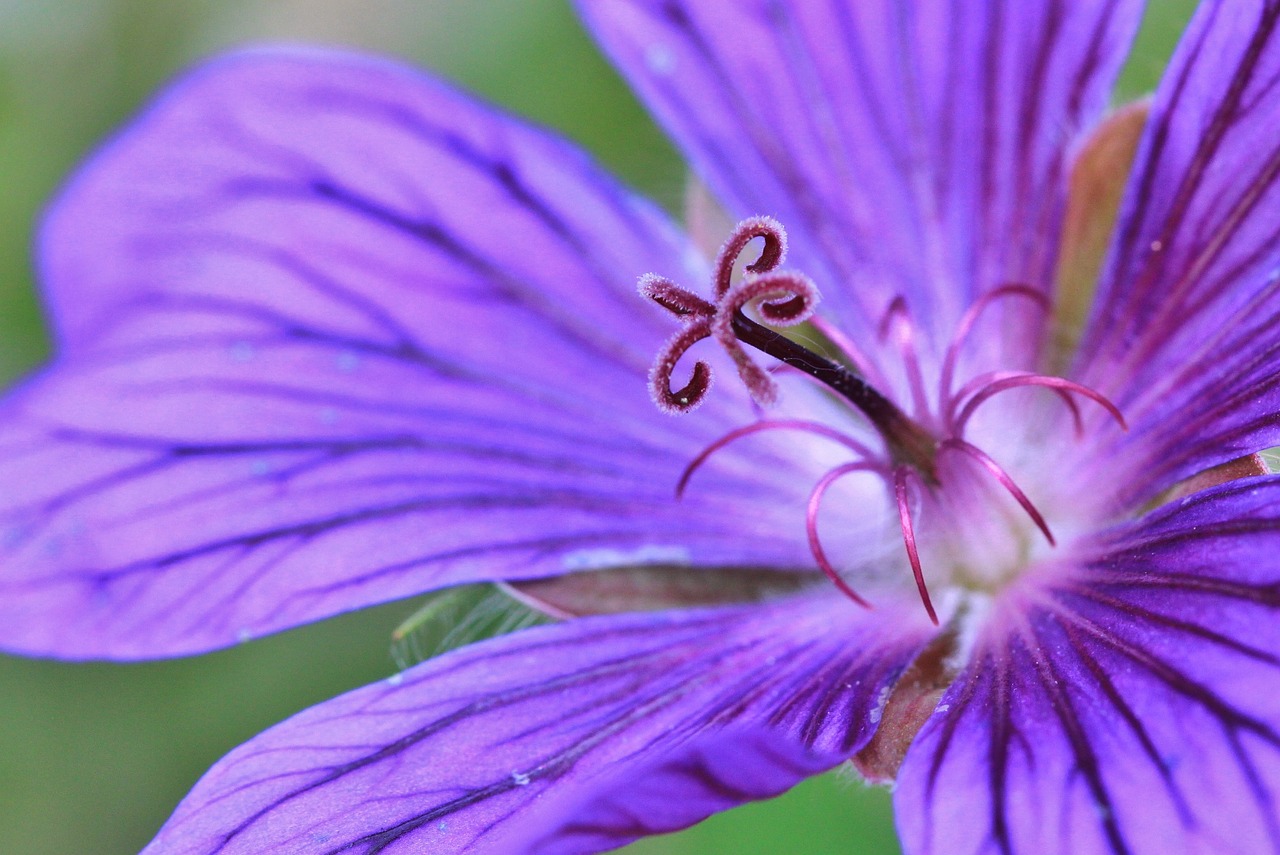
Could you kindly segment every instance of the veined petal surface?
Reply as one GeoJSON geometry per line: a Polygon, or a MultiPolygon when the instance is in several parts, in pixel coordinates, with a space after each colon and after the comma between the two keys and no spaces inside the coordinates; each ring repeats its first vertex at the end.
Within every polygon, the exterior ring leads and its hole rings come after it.
{"type": "Polygon", "coordinates": [[[1126,415],[1131,432],[1108,431],[1115,454],[1093,452],[1093,463],[1138,501],[1197,471],[1280,443],[1280,385],[1275,367],[1280,355],[1280,87],[1280,4],[1269,0],[1208,0],[1200,5],[1157,91],[1129,183],[1095,308],[1084,338],[1076,374],[1084,382],[1109,394],[1126,415]]]}
{"type": "Polygon", "coordinates": [[[1045,569],[1059,578],[1031,581],[997,603],[970,665],[945,696],[907,755],[895,796],[899,828],[909,855],[1147,853],[1226,853],[1244,855],[1275,851],[1280,840],[1280,696],[1272,689],[1280,675],[1280,481],[1267,477],[1240,481],[1186,498],[1110,536],[1095,555],[1073,566],[1045,569]]]}
{"type": "Polygon", "coordinates": [[[909,604],[869,612],[823,593],[761,606],[588,618],[479,643],[299,714],[234,751],[207,774],[146,851],[146,855],[378,853],[579,853],[612,848],[644,835],[673,830],[738,803],[777,794],[809,775],[845,760],[869,739],[892,682],[934,630],[909,604]]]}
{"type": "MultiPolygon", "coordinates": [[[[1102,111],[1143,9],[1138,0],[1086,0],[1082,2],[834,0],[794,3],[760,0],[578,0],[581,11],[605,47],[732,213],[774,215],[791,233],[794,263],[814,277],[845,331],[866,342],[892,298],[903,295],[935,345],[944,344],[962,312],[980,292],[1013,282],[1050,289],[1070,152],[1102,111]]],[[[1035,355],[1043,318],[1014,305],[1002,307],[1008,334],[986,340],[1012,368],[1035,355]]]]}
{"type": "Polygon", "coordinates": [[[672,498],[681,470],[713,438],[754,418],[744,392],[726,383],[694,423],[660,415],[646,391],[647,366],[670,332],[669,320],[634,294],[636,275],[649,271],[697,284],[706,267],[663,215],[614,184],[573,147],[387,62],[320,52],[263,50],[219,60],[183,80],[82,170],[52,209],[43,233],[43,264],[62,352],[55,364],[4,403],[0,426],[0,647],[41,655],[131,657],[196,652],[361,606],[465,581],[527,578],[623,564],[811,566],[801,527],[808,477],[786,477],[795,465],[762,444],[716,456],[681,503],[672,498]]]}

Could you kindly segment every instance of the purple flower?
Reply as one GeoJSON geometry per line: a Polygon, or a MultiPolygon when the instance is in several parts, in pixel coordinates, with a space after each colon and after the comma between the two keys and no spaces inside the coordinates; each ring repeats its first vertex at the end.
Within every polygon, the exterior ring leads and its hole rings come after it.
{"type": "Polygon", "coordinates": [[[851,759],[868,777],[891,780],[907,853],[1264,852],[1280,841],[1280,488],[1253,454],[1280,441],[1280,2],[1204,1],[1151,104],[1102,116],[1142,8],[1138,0],[1060,2],[581,0],[582,15],[733,219],[711,259],[664,214],[612,182],[570,145],[383,61],[301,51],[256,51],[216,61],[179,83],[79,173],[50,211],[39,250],[60,356],[0,409],[0,641],[7,650],[52,657],[129,659],[197,653],[378,602],[465,583],[496,582],[566,620],[472,645],[301,713],[229,754],[192,790],[147,853],[591,852],[685,825],[851,759]]]}

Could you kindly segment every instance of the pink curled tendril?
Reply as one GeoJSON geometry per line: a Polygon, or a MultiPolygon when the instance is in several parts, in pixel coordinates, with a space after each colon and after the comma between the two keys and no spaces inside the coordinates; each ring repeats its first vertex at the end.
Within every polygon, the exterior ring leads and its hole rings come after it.
{"type": "Polygon", "coordinates": [[[806,528],[810,550],[818,567],[843,594],[862,607],[871,608],[871,604],[853,590],[838,573],[823,548],[817,529],[817,518],[821,503],[828,489],[839,479],[855,472],[868,472],[887,480],[890,471],[877,461],[873,450],[857,440],[818,422],[802,420],[762,420],[731,431],[704,448],[686,467],[680,477],[676,490],[677,498],[682,496],[693,474],[712,456],[732,443],[749,436],[773,430],[798,431],[821,437],[846,448],[862,459],[856,462],[840,465],[826,473],[811,491],[807,504],[806,528]]]}
{"type": "Polygon", "coordinates": [[[689,381],[678,389],[672,390],[672,378],[676,365],[688,349],[705,338],[713,337],[732,359],[753,400],[766,407],[777,401],[776,381],[749,357],[735,333],[735,320],[751,304],[766,323],[779,328],[803,323],[811,316],[820,296],[815,285],[801,273],[776,270],[786,253],[786,233],[778,222],[768,217],[754,217],[739,223],[718,254],[713,273],[714,304],[657,274],[644,274],[637,283],[640,295],[662,307],[681,321],[681,329],[661,348],[650,371],[650,390],[657,407],[667,413],[686,413],[700,405],[711,385],[711,368],[703,360],[695,363],[689,381]],[[755,239],[762,239],[763,245],[758,259],[746,265],[743,281],[733,284],[734,267],[749,244],[755,239]]]}
{"type": "Polygon", "coordinates": [[[716,308],[700,297],[659,276],[646,274],[639,279],[638,292],[662,307],[681,320],[681,327],[659,351],[650,370],[649,385],[654,402],[661,411],[671,414],[690,412],[701,403],[710,387],[712,376],[710,366],[700,360],[694,364],[689,381],[674,391],[671,385],[675,367],[685,352],[693,345],[711,335],[710,323],[716,308]]]}

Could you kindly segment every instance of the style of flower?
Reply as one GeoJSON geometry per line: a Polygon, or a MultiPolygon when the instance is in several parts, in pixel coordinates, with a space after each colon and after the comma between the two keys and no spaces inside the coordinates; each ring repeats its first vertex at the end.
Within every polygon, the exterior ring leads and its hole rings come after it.
{"type": "Polygon", "coordinates": [[[297,50],[251,52],[216,61],[179,83],[80,171],[49,212],[39,250],[59,355],[0,409],[0,644],[43,657],[129,659],[197,653],[355,608],[449,586],[494,581],[564,619],[469,646],[303,712],[236,749],[197,783],[147,853],[590,852],[686,825],[852,759],[868,777],[890,780],[907,853],[1271,852],[1280,840],[1280,488],[1253,454],[1280,442],[1280,2],[1205,0],[1151,103],[1102,116],[1143,7],[1138,1],[580,0],[586,21],[737,225],[711,261],[663,213],[616,185],[570,145],[384,61],[297,50]]]}

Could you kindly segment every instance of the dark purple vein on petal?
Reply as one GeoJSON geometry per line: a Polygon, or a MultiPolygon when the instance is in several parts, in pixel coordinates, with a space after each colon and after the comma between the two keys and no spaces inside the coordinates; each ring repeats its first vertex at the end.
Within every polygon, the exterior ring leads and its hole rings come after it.
{"type": "MultiPolygon", "coordinates": [[[[512,157],[488,153],[449,125],[428,122],[424,115],[401,104],[377,101],[332,89],[317,89],[311,96],[310,103],[317,109],[334,112],[341,117],[372,117],[406,133],[429,148],[446,150],[457,160],[477,173],[492,178],[517,205],[530,212],[554,235],[592,265],[592,272],[603,282],[618,272],[597,267],[596,246],[583,240],[560,213],[555,210],[550,199],[540,195],[524,181],[512,157]]],[[[592,186],[620,220],[634,228],[638,235],[651,227],[637,216],[638,206],[623,204],[623,198],[598,170],[588,164],[585,158],[578,156],[576,178],[592,186]]]]}
{"type": "MultiPolygon", "coordinates": [[[[951,704],[941,722],[940,729],[929,764],[924,795],[927,802],[932,802],[937,796],[937,785],[942,768],[957,732],[965,717],[972,710],[981,717],[985,711],[974,707],[974,703],[980,696],[983,683],[1008,679],[1004,669],[989,652],[983,651],[974,658],[969,669],[970,679],[964,681],[960,694],[951,704]]],[[[933,829],[927,828],[921,838],[929,841],[935,837],[933,829]]],[[[932,823],[932,811],[926,811],[924,815],[927,823],[932,823]]]]}
{"type": "MultiPolygon", "coordinates": [[[[981,139],[979,146],[981,156],[978,165],[979,175],[978,236],[969,249],[974,255],[969,262],[970,269],[979,269],[977,255],[983,247],[997,245],[992,207],[1000,196],[998,192],[998,176],[1003,164],[996,165],[1003,152],[998,138],[1001,73],[1005,36],[1004,3],[985,3],[985,10],[988,16],[982,29],[980,106],[981,139]]],[[[1020,116],[1020,121],[1025,121],[1028,117],[1020,116]]]]}
{"type": "MultiPolygon", "coordinates": [[[[1206,641],[1266,664],[1280,667],[1280,656],[1198,623],[1158,612],[1129,601],[1104,594],[1099,590],[1078,586],[1072,589],[1059,592],[1064,603],[1083,600],[1114,611],[1116,620],[1132,625],[1139,621],[1145,624],[1176,633],[1191,636],[1200,641],[1206,641]]],[[[1161,586],[1178,590],[1221,594],[1221,589],[1215,590],[1211,587],[1199,588],[1175,584],[1161,586]]]]}
{"type": "Polygon", "coordinates": [[[1266,722],[1249,715],[1223,699],[1210,688],[1183,673],[1173,664],[1164,660],[1105,629],[1092,621],[1077,615],[1073,622],[1082,632],[1128,659],[1176,693],[1199,705],[1217,720],[1232,748],[1238,764],[1248,780],[1260,815],[1267,824],[1273,839],[1280,839],[1280,823],[1274,797],[1259,777],[1256,767],[1240,741],[1241,732],[1250,733],[1276,748],[1280,748],[1280,735],[1266,722]]]}
{"type": "MultiPolygon", "coordinates": [[[[704,789],[715,793],[729,803],[742,803],[755,797],[754,793],[734,785],[710,767],[704,758],[696,757],[670,764],[667,770],[687,780],[696,782],[704,789]]],[[[558,831],[558,840],[571,839],[575,836],[597,836],[605,833],[620,836],[647,836],[667,830],[648,821],[636,812],[626,811],[626,824],[581,821],[568,823],[558,831]]],[[[805,776],[809,771],[798,766],[791,759],[763,748],[762,752],[773,767],[788,769],[798,778],[805,776]]],[[[619,809],[625,810],[625,805],[618,805],[619,809]]]]}
{"type": "Polygon", "coordinates": [[[518,283],[503,269],[484,258],[437,222],[417,219],[392,209],[330,179],[319,178],[283,180],[279,179],[251,178],[238,180],[234,186],[224,187],[224,194],[243,198],[262,197],[290,198],[328,204],[390,227],[440,251],[452,260],[469,269],[487,283],[494,286],[497,294],[516,306],[522,306],[546,323],[554,326],[589,352],[597,354],[614,363],[631,368],[641,377],[647,369],[635,353],[628,353],[615,338],[600,335],[599,331],[579,322],[578,318],[541,294],[518,283]]]}
{"type": "MultiPolygon", "coordinates": [[[[1013,740],[1016,730],[1012,718],[1012,688],[1014,650],[1010,650],[992,658],[998,660],[997,669],[992,678],[993,694],[990,715],[991,726],[987,748],[987,776],[990,789],[991,825],[997,844],[1004,855],[1011,855],[1013,850],[1008,823],[1008,788],[1007,772],[1013,740]]],[[[1018,645],[1024,644],[1023,639],[1018,639],[1018,645]]]]}
{"type": "MultiPolygon", "coordinates": [[[[854,248],[846,241],[836,244],[833,230],[825,225],[839,220],[827,206],[827,201],[811,191],[810,183],[796,166],[804,162],[796,153],[787,149],[788,137],[777,135],[760,126],[756,108],[743,100],[741,87],[726,68],[693,19],[678,0],[661,0],[656,11],[670,28],[681,34],[697,52],[699,58],[717,84],[724,100],[742,120],[756,151],[797,209],[810,235],[822,245],[827,258],[840,259],[854,248]]],[[[652,84],[662,92],[664,100],[675,112],[679,121],[694,135],[703,138],[701,149],[717,161],[718,169],[735,188],[751,188],[755,182],[737,172],[729,158],[705,135],[696,105],[688,101],[683,90],[672,81],[655,79],[652,84]]],[[[856,292],[847,290],[841,293],[856,301],[865,317],[872,317],[856,292]]]]}
{"type": "MultiPolygon", "coordinates": [[[[1174,255],[1175,242],[1188,224],[1188,211],[1194,203],[1216,154],[1225,142],[1238,119],[1243,100],[1257,70],[1259,61],[1280,22],[1280,6],[1265,9],[1230,77],[1227,88],[1198,140],[1196,148],[1182,173],[1167,210],[1162,214],[1161,227],[1149,244],[1163,251],[1151,253],[1140,271],[1134,267],[1133,254],[1148,244],[1137,245],[1140,230],[1147,225],[1145,208],[1161,166],[1161,151],[1166,145],[1192,70],[1200,64],[1195,61],[1211,28],[1212,19],[1223,9],[1223,4],[1213,4],[1197,43],[1192,48],[1171,92],[1170,98],[1153,127],[1143,173],[1135,186],[1137,205],[1127,218],[1129,229],[1120,236],[1119,263],[1112,268],[1137,280],[1125,287],[1126,297],[1114,311],[1116,317],[1137,317],[1155,311],[1161,319],[1176,316],[1173,307],[1185,298],[1184,289],[1195,285],[1195,277],[1184,275],[1178,278],[1178,284],[1156,291],[1155,283],[1162,280],[1174,255]]],[[[1147,356],[1147,350],[1141,347],[1129,352],[1127,359],[1139,362],[1147,356]]],[[[1112,337],[1129,328],[1123,324],[1114,324],[1108,328],[1112,337]]],[[[1148,323],[1148,329],[1163,328],[1163,323],[1148,323]]]]}
{"type": "MultiPolygon", "coordinates": [[[[223,837],[218,852],[269,812],[294,799],[341,778],[406,751],[442,733],[461,721],[541,696],[555,696],[573,688],[597,684],[616,677],[623,680],[595,698],[635,698],[630,708],[591,724],[593,736],[573,742],[546,755],[519,775],[468,787],[461,795],[386,827],[330,849],[327,854],[360,850],[368,855],[379,852],[423,826],[515,788],[558,777],[611,736],[677,702],[694,685],[691,679],[673,679],[666,681],[672,688],[652,691],[645,676],[646,669],[665,668],[664,661],[671,656],[664,648],[640,656],[628,655],[604,661],[589,670],[536,685],[483,696],[359,758],[325,770],[321,776],[276,798],[223,837]]],[[[771,639],[766,637],[746,640],[725,650],[728,656],[750,653],[771,639]]],[[[535,644],[492,657],[496,662],[507,656],[524,657],[539,650],[535,644]]],[[[507,738],[516,739],[541,731],[536,727],[507,738]]],[[[704,620],[707,630],[714,631],[720,626],[715,620],[704,620]]],[[[704,628],[696,623],[688,629],[692,638],[704,628]]],[[[702,726],[707,716],[694,715],[690,720],[702,726]]],[[[725,703],[725,697],[709,701],[711,708],[725,703]]],[[[644,635],[648,628],[639,625],[630,631],[644,635]]],[[[432,676],[435,680],[448,675],[448,668],[432,676]]],[[[575,712],[589,712],[595,705],[584,705],[575,712]]],[[[559,645],[549,641],[541,644],[553,650],[559,645]]],[[[797,649],[797,658],[803,656],[805,648],[797,649]]],[[[220,795],[225,799],[236,790],[220,795]]],[[[678,658],[669,665],[680,666],[678,658]]],[[[576,718],[572,709],[567,717],[576,718]]],[[[721,724],[723,716],[714,719],[721,724]]]]}
{"type": "MultiPolygon", "coordinates": [[[[1163,157],[1163,153],[1170,141],[1172,118],[1178,114],[1178,107],[1186,93],[1192,69],[1198,65],[1197,60],[1203,49],[1210,28],[1207,21],[1197,42],[1187,48],[1188,54],[1171,88],[1167,109],[1155,115],[1149,123],[1147,134],[1150,141],[1147,156],[1130,197],[1136,201],[1134,208],[1121,222],[1116,242],[1118,259],[1114,269],[1126,271],[1134,269],[1133,254],[1139,250],[1138,236],[1146,221],[1148,205],[1156,198],[1153,189],[1163,157]]],[[[1131,314],[1131,307],[1125,303],[1117,310],[1120,316],[1131,314]]],[[[1211,5],[1210,16],[1217,16],[1221,5],[1211,5]]],[[[1130,301],[1136,296],[1139,289],[1130,288],[1128,292],[1130,301]]]]}
{"type": "Polygon", "coordinates": [[[1059,628],[1070,643],[1072,654],[1078,657],[1085,666],[1108,702],[1114,707],[1136,738],[1153,767],[1157,769],[1168,794],[1184,825],[1190,829],[1196,824],[1186,796],[1178,785],[1166,760],[1155,744],[1149,731],[1115,684],[1107,670],[1082,642],[1078,632],[1069,621],[1063,621],[1059,628]]]}
{"type": "Polygon", "coordinates": [[[1050,658],[1038,646],[1034,651],[1027,651],[1030,664],[1050,702],[1052,708],[1062,726],[1078,768],[1082,774],[1099,813],[1099,818],[1110,849],[1117,855],[1128,855],[1132,850],[1119,827],[1114,802],[1103,779],[1100,762],[1076,710],[1064,687],[1069,684],[1054,667],[1050,658]]]}

